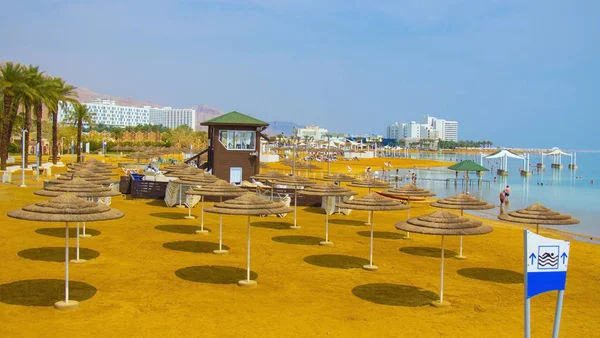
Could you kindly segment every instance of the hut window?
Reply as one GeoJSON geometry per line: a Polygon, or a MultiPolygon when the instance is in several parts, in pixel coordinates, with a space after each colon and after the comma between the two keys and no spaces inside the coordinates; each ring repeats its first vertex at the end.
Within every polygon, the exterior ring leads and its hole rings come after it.
{"type": "Polygon", "coordinates": [[[222,130],[220,130],[219,135],[219,141],[226,149],[231,150],[251,150],[251,151],[255,150],[255,132],[253,131],[222,130]]]}

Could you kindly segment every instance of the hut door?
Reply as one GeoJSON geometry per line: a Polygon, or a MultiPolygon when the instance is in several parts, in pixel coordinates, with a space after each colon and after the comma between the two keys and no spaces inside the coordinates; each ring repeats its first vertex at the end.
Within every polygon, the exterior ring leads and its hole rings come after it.
{"type": "Polygon", "coordinates": [[[236,185],[241,185],[242,181],[242,168],[240,167],[231,167],[230,170],[230,183],[236,185]]]}

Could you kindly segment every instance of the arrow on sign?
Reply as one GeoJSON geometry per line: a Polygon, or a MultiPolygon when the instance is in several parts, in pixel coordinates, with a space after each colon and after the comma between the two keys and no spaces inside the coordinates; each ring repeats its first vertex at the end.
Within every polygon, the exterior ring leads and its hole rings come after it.
{"type": "Polygon", "coordinates": [[[561,257],[563,261],[563,264],[565,264],[565,261],[568,256],[567,255],[564,251],[562,255],[561,256],[561,257]]]}
{"type": "Polygon", "coordinates": [[[530,253],[532,254],[528,257],[531,259],[531,264],[533,264],[534,260],[536,257],[537,256],[533,253],[530,253]]]}

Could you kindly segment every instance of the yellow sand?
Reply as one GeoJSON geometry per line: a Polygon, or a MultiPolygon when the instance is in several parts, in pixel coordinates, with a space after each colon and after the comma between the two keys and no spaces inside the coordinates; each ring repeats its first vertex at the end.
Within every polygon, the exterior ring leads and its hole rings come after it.
{"type": "MultiPolygon", "coordinates": [[[[394,223],[407,218],[407,212],[376,212],[375,219],[374,261],[380,271],[368,272],[359,267],[368,260],[369,242],[366,212],[353,211],[349,216],[335,215],[330,218],[330,239],[336,247],[315,246],[324,236],[324,216],[318,208],[300,208],[298,218],[299,230],[288,229],[293,216],[252,218],[252,271],[258,274],[256,289],[242,289],[234,283],[243,278],[246,261],[246,217],[224,216],[224,242],[230,249],[229,255],[219,256],[210,253],[218,241],[218,216],[205,213],[205,223],[213,232],[205,236],[193,234],[200,220],[185,220],[186,209],[166,208],[160,201],[113,199],[113,207],[123,210],[127,215],[121,220],[88,224],[88,228],[100,231],[100,236],[80,240],[82,248],[96,250],[99,256],[81,265],[70,264],[73,298],[90,291],[73,282],[83,282],[97,290],[94,296],[81,302],[78,311],[60,313],[50,305],[61,298],[65,263],[43,261],[64,257],[64,224],[39,223],[9,219],[6,211],[43,199],[31,193],[41,186],[29,181],[29,188],[3,184],[0,190],[0,337],[33,336],[152,336],[297,337],[320,336],[343,337],[517,337],[522,335],[523,320],[522,247],[522,228],[498,221],[486,221],[494,227],[493,234],[465,238],[465,260],[450,258],[458,249],[458,238],[448,238],[445,280],[445,299],[453,304],[448,308],[434,308],[428,304],[439,296],[440,237],[411,234],[412,240],[401,240],[402,233],[393,228],[394,223]],[[242,269],[231,274],[227,267],[242,269]]],[[[599,261],[600,247],[573,240],[561,330],[562,337],[598,337],[597,318],[599,261]]],[[[548,337],[551,332],[556,293],[552,292],[532,298],[532,332],[534,337],[548,337]]],[[[343,172],[348,164],[357,172],[367,165],[379,170],[380,160],[333,163],[332,168],[343,172]]],[[[434,209],[420,203],[411,210],[412,217],[434,209]]],[[[415,165],[422,162],[392,160],[393,168],[415,165]]],[[[192,214],[200,215],[199,205],[192,214]]],[[[559,236],[545,231],[544,235],[559,236]]]]}

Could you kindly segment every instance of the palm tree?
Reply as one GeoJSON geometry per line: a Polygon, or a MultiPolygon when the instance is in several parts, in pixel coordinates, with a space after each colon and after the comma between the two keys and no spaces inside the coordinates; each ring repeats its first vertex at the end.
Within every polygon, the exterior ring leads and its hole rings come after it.
{"type": "Polygon", "coordinates": [[[89,111],[85,105],[81,104],[75,104],[72,110],[67,111],[66,121],[73,123],[77,126],[77,162],[81,162],[81,141],[82,137],[83,125],[85,123],[89,125],[93,125],[93,113],[89,111]]]}
{"type": "Polygon", "coordinates": [[[72,97],[78,96],[75,91],[76,87],[68,84],[61,78],[55,77],[51,79],[52,86],[52,95],[47,97],[46,104],[52,117],[52,160],[53,164],[57,164],[58,150],[58,118],[59,104],[62,104],[65,110],[68,103],[77,104],[77,100],[72,97]]]}
{"type": "Polygon", "coordinates": [[[6,163],[8,156],[8,151],[13,127],[17,113],[20,100],[24,97],[32,97],[34,94],[28,84],[28,78],[23,66],[19,64],[15,64],[11,62],[7,62],[4,67],[0,68],[0,89],[2,93],[3,101],[3,109],[0,121],[0,170],[6,170],[6,163]]]}

